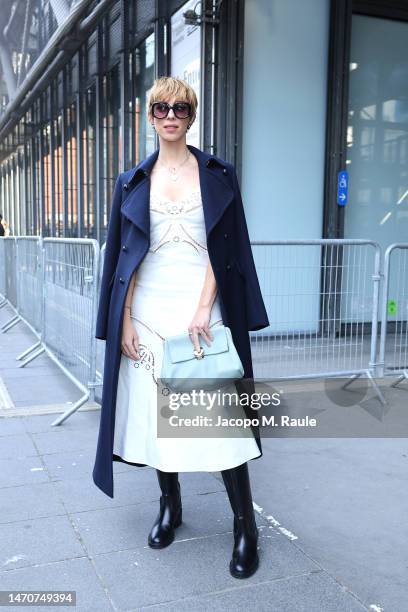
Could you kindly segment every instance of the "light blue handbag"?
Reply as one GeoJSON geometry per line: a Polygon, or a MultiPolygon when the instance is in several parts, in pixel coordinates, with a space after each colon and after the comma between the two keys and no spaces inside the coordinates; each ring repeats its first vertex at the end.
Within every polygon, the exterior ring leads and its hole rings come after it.
{"type": "Polygon", "coordinates": [[[203,341],[204,346],[200,346],[200,350],[197,354],[188,333],[171,336],[165,339],[161,375],[162,384],[174,392],[181,393],[189,393],[195,389],[211,390],[223,387],[231,382],[244,376],[244,368],[232,339],[231,331],[229,327],[221,325],[211,328],[213,339],[210,347],[203,341]]]}

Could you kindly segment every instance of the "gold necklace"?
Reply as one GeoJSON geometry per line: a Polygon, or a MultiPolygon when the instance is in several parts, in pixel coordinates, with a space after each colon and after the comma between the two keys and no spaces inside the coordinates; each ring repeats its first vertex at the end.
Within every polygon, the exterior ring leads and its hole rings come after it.
{"type": "Polygon", "coordinates": [[[161,160],[158,156],[158,160],[162,166],[166,168],[169,172],[171,176],[172,181],[177,181],[179,177],[177,173],[177,171],[188,159],[191,154],[189,150],[187,148],[187,153],[186,158],[178,167],[178,168],[175,166],[171,166],[167,167],[161,160]]]}

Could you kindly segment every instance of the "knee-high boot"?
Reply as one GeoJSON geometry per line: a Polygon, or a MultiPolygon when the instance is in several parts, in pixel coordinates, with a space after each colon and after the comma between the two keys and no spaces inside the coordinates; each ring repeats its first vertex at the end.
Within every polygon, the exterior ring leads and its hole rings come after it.
{"type": "Polygon", "coordinates": [[[259,564],[259,559],[257,549],[258,533],[253,506],[247,463],[246,462],[241,465],[233,468],[221,471],[222,476],[234,515],[234,546],[232,556],[230,563],[230,571],[231,575],[237,578],[245,578],[250,576],[256,572],[259,564]]]}
{"type": "Polygon", "coordinates": [[[162,493],[160,500],[160,509],[155,522],[148,537],[148,545],[153,548],[164,548],[173,542],[175,534],[174,528],[179,526],[182,521],[182,507],[180,489],[177,472],[164,472],[156,469],[157,476],[162,493]]]}

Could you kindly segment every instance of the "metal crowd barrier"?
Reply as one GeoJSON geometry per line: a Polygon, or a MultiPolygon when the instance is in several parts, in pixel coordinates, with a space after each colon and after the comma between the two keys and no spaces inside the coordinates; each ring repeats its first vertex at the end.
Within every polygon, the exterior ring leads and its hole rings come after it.
{"type": "Polygon", "coordinates": [[[1,239],[2,249],[1,271],[0,275],[3,279],[3,288],[2,295],[5,297],[0,305],[2,307],[8,303],[15,313],[10,320],[3,324],[1,328],[3,332],[7,331],[23,319],[18,310],[18,293],[17,274],[18,270],[17,253],[17,238],[13,236],[8,236],[1,239]]]}
{"type": "Polygon", "coordinates": [[[380,247],[376,242],[365,240],[327,239],[302,240],[255,241],[251,243],[257,270],[270,322],[269,328],[250,333],[255,379],[291,379],[329,377],[349,377],[345,387],[362,374],[367,376],[381,402],[386,403],[374,378],[376,371],[377,338],[381,252],[380,247]]]}
{"type": "MultiPolygon", "coordinates": [[[[346,387],[361,375],[367,376],[383,405],[385,401],[373,377],[384,374],[400,374],[397,383],[408,378],[408,244],[393,244],[386,250],[384,264],[385,275],[381,312],[379,306],[381,275],[381,249],[377,243],[370,240],[316,239],[306,240],[256,241],[251,243],[259,279],[270,322],[268,328],[250,333],[254,375],[258,379],[276,379],[334,377],[347,377],[346,387]],[[378,340],[379,314],[381,314],[381,336],[378,356],[378,340]]],[[[21,320],[29,324],[40,340],[17,358],[29,356],[21,364],[21,368],[45,351],[85,393],[78,402],[52,424],[60,424],[89,399],[99,400],[102,384],[105,343],[96,339],[94,334],[102,269],[101,260],[105,247],[100,250],[96,240],[52,238],[6,237],[0,240],[0,294],[13,309],[16,315],[3,326],[3,332],[21,320]]]]}
{"type": "Polygon", "coordinates": [[[92,239],[45,238],[43,242],[43,299],[44,319],[43,323],[44,343],[48,353],[60,366],[67,376],[83,390],[84,394],[73,406],[53,422],[54,426],[60,424],[89,399],[94,400],[94,389],[96,384],[96,344],[94,334],[97,310],[97,299],[99,264],[99,246],[97,241],[92,239]]]}
{"type": "Polygon", "coordinates": [[[96,341],[94,333],[97,310],[99,282],[99,246],[97,240],[87,239],[63,238],[5,237],[2,247],[5,257],[0,260],[0,277],[5,276],[5,291],[3,304],[8,303],[17,314],[2,327],[3,333],[21,320],[28,324],[40,340],[18,356],[18,360],[26,359],[19,364],[23,368],[44,351],[84,393],[77,402],[52,424],[59,425],[89,399],[94,400],[96,387],[103,383],[96,377],[96,341]]]}
{"type": "Polygon", "coordinates": [[[40,237],[16,237],[16,270],[17,298],[18,312],[20,316],[31,328],[34,333],[41,338],[42,328],[42,280],[41,241],[40,237]]]}
{"type": "Polygon", "coordinates": [[[1,296],[0,305],[1,308],[7,301],[5,297],[7,292],[6,287],[6,264],[5,266],[6,258],[6,246],[7,242],[3,239],[0,240],[0,298],[1,296]]]}
{"type": "Polygon", "coordinates": [[[382,316],[379,364],[382,376],[399,375],[397,379],[391,386],[395,387],[403,380],[408,380],[408,243],[393,243],[386,249],[384,259],[384,281],[382,305],[382,316]]]}
{"type": "MultiPolygon", "coordinates": [[[[1,253],[2,257],[1,264],[2,270],[0,277],[2,277],[2,295],[4,296],[4,300],[2,301],[1,306],[5,305],[7,298],[7,302],[16,312],[17,302],[16,277],[16,237],[1,237],[2,249],[1,253]]],[[[17,314],[13,317],[13,321],[18,318],[17,314]]]]}
{"type": "Polygon", "coordinates": [[[0,275],[5,277],[5,292],[3,296],[7,296],[1,306],[8,303],[16,314],[0,328],[4,333],[22,320],[38,338],[37,342],[15,358],[19,360],[23,359],[27,354],[41,346],[42,324],[42,287],[41,264],[41,237],[25,236],[27,237],[7,237],[0,242],[2,249],[6,254],[0,275]]]}

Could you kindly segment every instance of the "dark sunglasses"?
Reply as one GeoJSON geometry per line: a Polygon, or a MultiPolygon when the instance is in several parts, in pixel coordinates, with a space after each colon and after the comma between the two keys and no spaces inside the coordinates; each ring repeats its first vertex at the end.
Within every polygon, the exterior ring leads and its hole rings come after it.
{"type": "Polygon", "coordinates": [[[191,104],[184,102],[177,102],[172,106],[165,102],[156,102],[151,105],[153,117],[161,119],[167,117],[170,109],[173,109],[174,115],[180,119],[184,119],[190,116],[192,111],[191,104]]]}

